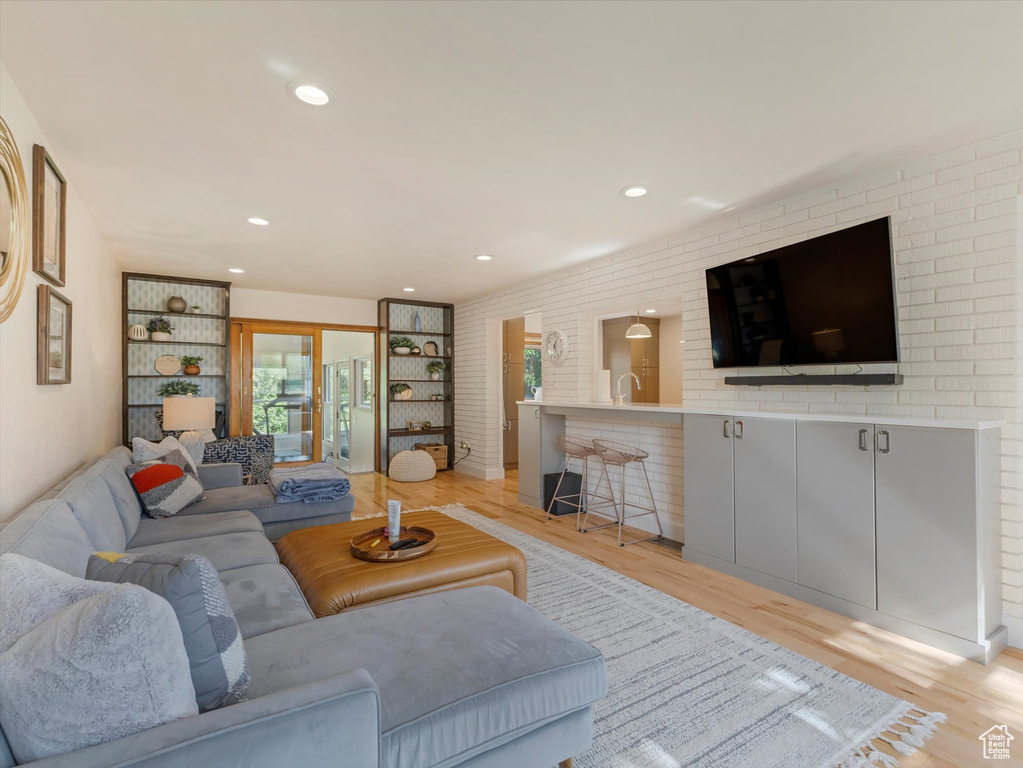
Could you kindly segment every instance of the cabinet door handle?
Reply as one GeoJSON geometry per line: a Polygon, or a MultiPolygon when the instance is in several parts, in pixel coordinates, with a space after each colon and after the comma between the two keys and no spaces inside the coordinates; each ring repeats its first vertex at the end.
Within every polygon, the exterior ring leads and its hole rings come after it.
{"type": "Polygon", "coordinates": [[[732,435],[730,430],[731,422],[728,418],[723,423],[723,438],[730,439],[732,435]]]}
{"type": "Polygon", "coordinates": [[[859,430],[859,450],[864,452],[869,451],[868,438],[869,430],[864,428],[859,430]]]}
{"type": "Polygon", "coordinates": [[[534,407],[534,417],[537,419],[541,418],[540,417],[540,408],[538,407],[534,407]]]}
{"type": "Polygon", "coordinates": [[[888,431],[882,430],[877,432],[877,449],[879,453],[886,454],[890,453],[890,436],[888,431]],[[883,448],[882,445],[882,437],[883,439],[883,448]]]}
{"type": "Polygon", "coordinates": [[[743,437],[743,423],[740,419],[735,422],[735,438],[741,440],[743,437]]]}

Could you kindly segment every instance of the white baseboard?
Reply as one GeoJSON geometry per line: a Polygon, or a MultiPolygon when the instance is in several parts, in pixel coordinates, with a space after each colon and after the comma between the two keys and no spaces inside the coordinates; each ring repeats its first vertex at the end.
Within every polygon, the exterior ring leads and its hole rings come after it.
{"type": "Polygon", "coordinates": [[[464,467],[460,466],[456,467],[455,471],[461,472],[483,480],[496,480],[505,478],[505,470],[502,468],[487,468],[470,465],[464,467]]]}
{"type": "Polygon", "coordinates": [[[1003,615],[1002,620],[1003,625],[1007,627],[1008,631],[1008,645],[1017,649],[1023,649],[1023,618],[1020,618],[1007,615],[1003,615]]]}

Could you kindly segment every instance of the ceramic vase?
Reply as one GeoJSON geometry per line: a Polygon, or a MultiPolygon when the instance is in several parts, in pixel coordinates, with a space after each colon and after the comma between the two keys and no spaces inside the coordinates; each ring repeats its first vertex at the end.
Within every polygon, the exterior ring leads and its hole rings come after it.
{"type": "Polygon", "coordinates": [[[200,365],[185,365],[184,368],[184,375],[199,375],[201,372],[200,365]]]}
{"type": "Polygon", "coordinates": [[[167,300],[167,310],[173,313],[183,313],[188,307],[187,303],[181,296],[174,296],[167,300]]]}
{"type": "Polygon", "coordinates": [[[415,314],[414,321],[414,332],[421,332],[421,321],[418,309],[415,314]]]}
{"type": "Polygon", "coordinates": [[[147,339],[149,334],[145,326],[138,324],[129,325],[128,334],[128,339],[136,341],[143,341],[147,339]]]}
{"type": "Polygon", "coordinates": [[[441,378],[441,373],[439,372],[433,372],[429,375],[431,375],[431,380],[435,381],[439,381],[441,378]]]}
{"type": "Polygon", "coordinates": [[[150,339],[155,342],[167,342],[171,340],[171,334],[164,332],[155,331],[150,334],[150,339]]]}

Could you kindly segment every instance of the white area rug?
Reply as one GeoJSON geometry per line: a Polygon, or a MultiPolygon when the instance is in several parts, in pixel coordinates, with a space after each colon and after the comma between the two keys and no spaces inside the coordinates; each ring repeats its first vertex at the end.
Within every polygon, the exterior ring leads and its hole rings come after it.
{"type": "Polygon", "coordinates": [[[880,738],[902,754],[912,754],[945,718],[941,713],[929,713],[634,580],[454,504],[439,510],[519,548],[528,560],[528,602],[551,619],[599,649],[606,657],[609,694],[596,705],[593,748],[575,759],[575,768],[667,768],[694,767],[793,768],[895,766],[895,758],[872,747],[880,738]]]}

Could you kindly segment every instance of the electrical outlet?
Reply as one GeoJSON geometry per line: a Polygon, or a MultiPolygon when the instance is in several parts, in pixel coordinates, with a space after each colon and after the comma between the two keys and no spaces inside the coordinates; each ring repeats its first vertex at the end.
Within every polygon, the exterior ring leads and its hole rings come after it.
{"type": "Polygon", "coordinates": [[[460,444],[460,448],[464,450],[468,450],[471,449],[471,444],[464,440],[462,440],[460,444]]]}

